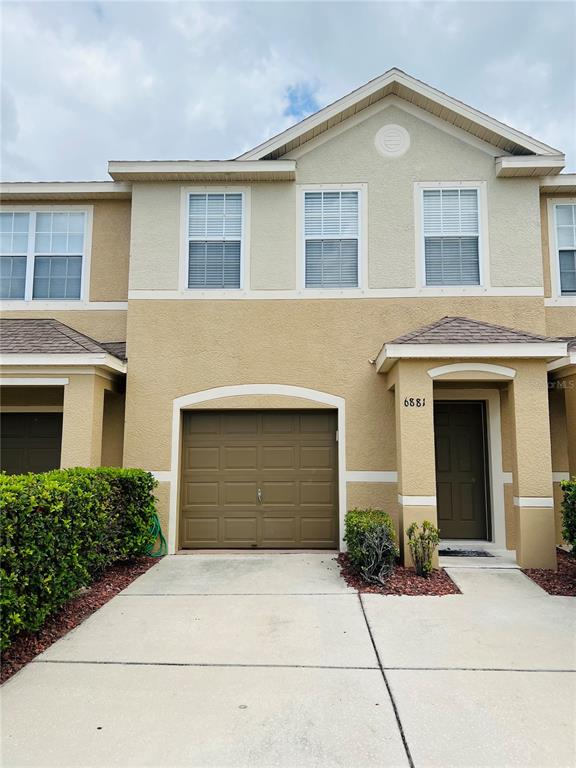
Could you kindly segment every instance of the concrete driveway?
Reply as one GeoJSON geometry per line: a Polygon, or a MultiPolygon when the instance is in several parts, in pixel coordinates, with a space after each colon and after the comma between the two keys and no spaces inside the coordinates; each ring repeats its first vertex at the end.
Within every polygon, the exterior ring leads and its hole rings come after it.
{"type": "Polygon", "coordinates": [[[3,686],[2,765],[43,767],[194,766],[198,768],[332,766],[355,768],[396,766],[566,768],[576,763],[574,720],[576,709],[576,604],[573,598],[550,597],[517,570],[448,569],[464,593],[435,599],[359,595],[341,580],[332,554],[178,555],[166,558],[3,686]]]}

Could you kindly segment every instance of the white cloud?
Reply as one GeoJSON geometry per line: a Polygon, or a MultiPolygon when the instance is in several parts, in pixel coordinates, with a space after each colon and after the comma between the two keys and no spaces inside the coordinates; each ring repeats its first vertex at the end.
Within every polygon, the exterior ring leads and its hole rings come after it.
{"type": "Polygon", "coordinates": [[[289,89],[309,84],[319,104],[328,103],[395,65],[432,85],[567,152],[576,162],[576,101],[571,74],[576,67],[570,4],[559,2],[440,3],[436,2],[290,2],[179,3],[161,2],[22,2],[3,4],[1,70],[5,96],[2,175],[10,179],[105,178],[107,159],[230,158],[287,127],[293,121],[286,116],[289,89]]]}

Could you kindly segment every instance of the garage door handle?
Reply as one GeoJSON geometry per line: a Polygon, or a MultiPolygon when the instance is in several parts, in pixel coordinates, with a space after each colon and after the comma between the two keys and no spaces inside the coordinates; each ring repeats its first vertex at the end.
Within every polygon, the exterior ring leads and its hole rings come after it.
{"type": "Polygon", "coordinates": [[[257,499],[259,504],[261,504],[263,503],[262,492],[260,488],[258,488],[257,491],[257,499]]]}

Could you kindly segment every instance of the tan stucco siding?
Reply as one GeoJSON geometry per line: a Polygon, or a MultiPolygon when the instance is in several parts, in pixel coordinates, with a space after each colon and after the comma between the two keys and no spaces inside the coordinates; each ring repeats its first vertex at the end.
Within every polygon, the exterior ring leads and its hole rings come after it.
{"type": "Polygon", "coordinates": [[[250,287],[255,290],[290,290],[296,288],[296,192],[293,184],[280,183],[274,184],[253,185],[251,189],[250,214],[250,287]]]}
{"type": "MultiPolygon", "coordinates": [[[[421,233],[416,227],[415,182],[486,182],[487,208],[481,211],[487,222],[491,281],[493,287],[542,287],[542,256],[538,179],[497,179],[495,173],[493,155],[397,107],[390,107],[332,137],[298,157],[295,182],[252,183],[246,200],[250,234],[246,247],[250,265],[250,285],[242,287],[254,290],[291,290],[296,288],[297,263],[302,259],[302,224],[297,215],[297,198],[301,193],[301,184],[362,184],[367,186],[368,278],[362,286],[376,289],[411,288],[416,287],[416,262],[421,233]],[[390,122],[404,126],[411,135],[411,146],[406,155],[396,159],[383,158],[375,149],[374,137],[379,128],[390,122]]],[[[131,265],[130,288],[136,290],[179,290],[180,258],[186,259],[184,223],[181,219],[183,184],[174,182],[154,183],[134,183],[132,204],[131,265]]]]}
{"type": "Polygon", "coordinates": [[[572,336],[576,336],[576,307],[567,306],[563,307],[545,307],[546,325],[546,334],[552,336],[559,336],[563,337],[572,336]]]}
{"type": "Polygon", "coordinates": [[[54,309],[37,311],[33,310],[3,311],[0,316],[4,318],[53,318],[67,325],[76,330],[89,336],[97,341],[125,341],[126,334],[127,310],[60,310],[54,309]]]}
{"type": "Polygon", "coordinates": [[[554,472],[568,472],[568,467],[567,418],[565,403],[565,396],[562,387],[566,380],[563,379],[558,379],[550,382],[551,387],[549,391],[549,409],[551,438],[552,460],[552,468],[554,472]]]}
{"type": "Polygon", "coordinates": [[[124,394],[122,394],[106,391],[104,398],[104,405],[102,435],[102,451],[101,462],[102,466],[122,467],[123,458],[124,426],[125,400],[124,394]]]}
{"type": "Polygon", "coordinates": [[[368,184],[369,212],[369,284],[371,288],[412,287],[415,283],[415,239],[421,235],[415,231],[414,183],[429,181],[486,181],[487,186],[491,281],[494,286],[542,286],[542,271],[539,218],[539,181],[532,179],[497,179],[494,170],[494,157],[396,107],[390,107],[328,141],[298,158],[297,179],[299,183],[343,183],[363,182],[368,184]],[[410,133],[411,147],[405,155],[397,159],[384,158],[375,150],[374,137],[379,128],[389,123],[401,125],[410,133]]]}
{"type": "Polygon", "coordinates": [[[179,184],[141,183],[133,186],[132,207],[130,289],[159,290],[177,290],[179,279],[179,258],[182,235],[180,210],[181,202],[181,188],[179,184]]]}
{"type": "Polygon", "coordinates": [[[152,470],[170,470],[170,438],[173,398],[211,388],[248,383],[273,383],[307,387],[345,398],[348,425],[347,464],[348,470],[373,471],[396,470],[394,395],[387,389],[385,376],[378,376],[368,361],[376,355],[383,342],[448,314],[466,315],[488,321],[496,319],[504,325],[542,332],[544,319],[539,299],[477,299],[473,306],[469,300],[452,298],[408,302],[404,300],[265,301],[243,302],[131,301],[128,345],[132,353],[128,368],[126,462],[152,470]]]}
{"type": "Polygon", "coordinates": [[[394,524],[397,537],[399,536],[399,518],[397,492],[397,483],[369,483],[347,482],[347,493],[348,509],[352,509],[356,508],[361,509],[371,508],[384,510],[391,516],[394,524]]]}
{"type": "Polygon", "coordinates": [[[126,301],[128,296],[128,286],[131,206],[130,201],[101,201],[94,204],[93,215],[92,249],[89,297],[91,301],[126,301]]]}

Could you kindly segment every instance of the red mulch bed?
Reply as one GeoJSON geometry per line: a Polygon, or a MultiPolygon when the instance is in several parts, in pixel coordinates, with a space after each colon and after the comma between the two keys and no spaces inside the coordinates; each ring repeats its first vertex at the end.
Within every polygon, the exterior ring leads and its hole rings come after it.
{"type": "Polygon", "coordinates": [[[558,566],[558,570],[554,571],[545,569],[527,569],[523,571],[526,575],[538,584],[543,589],[551,595],[566,596],[576,596],[576,558],[572,556],[562,549],[557,549],[558,566]]]}
{"type": "Polygon", "coordinates": [[[441,596],[461,593],[457,586],[443,569],[434,570],[427,579],[416,574],[414,569],[396,566],[385,587],[365,582],[352,567],[346,554],[340,554],[336,559],[340,566],[342,576],[349,586],[361,592],[389,595],[422,596],[441,596]]]}
{"type": "Polygon", "coordinates": [[[120,562],[111,566],[100,579],[72,599],[53,615],[37,633],[28,632],[18,635],[10,647],[3,652],[0,673],[0,684],[7,680],[35,657],[83,621],[94,612],[110,600],[138,577],[159,561],[159,558],[143,557],[129,562],[120,562]]]}

